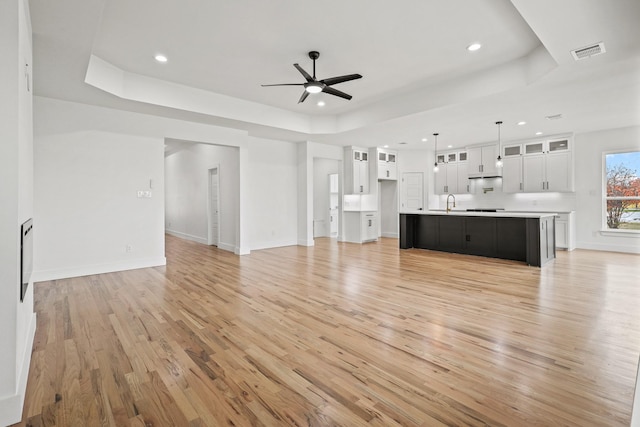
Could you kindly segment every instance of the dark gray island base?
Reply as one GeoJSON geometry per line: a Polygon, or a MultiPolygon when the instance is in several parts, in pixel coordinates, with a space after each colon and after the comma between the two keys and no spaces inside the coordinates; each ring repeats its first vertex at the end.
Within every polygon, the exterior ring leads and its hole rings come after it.
{"type": "Polygon", "coordinates": [[[429,211],[422,213],[400,213],[400,249],[416,248],[521,261],[533,266],[540,267],[555,258],[555,214],[521,213],[483,213],[451,212],[449,213],[429,211]]]}

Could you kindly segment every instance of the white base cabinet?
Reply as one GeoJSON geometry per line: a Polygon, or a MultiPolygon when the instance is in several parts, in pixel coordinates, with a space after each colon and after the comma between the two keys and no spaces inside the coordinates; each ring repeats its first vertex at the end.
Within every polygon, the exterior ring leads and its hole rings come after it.
{"type": "Polygon", "coordinates": [[[571,251],[575,249],[576,245],[575,240],[576,240],[575,223],[575,213],[573,212],[559,213],[556,217],[555,226],[556,244],[556,248],[559,249],[571,251]]]}
{"type": "Polygon", "coordinates": [[[363,243],[378,240],[378,216],[377,212],[369,211],[354,212],[346,211],[344,214],[345,226],[344,239],[346,242],[359,243],[363,243]]]}

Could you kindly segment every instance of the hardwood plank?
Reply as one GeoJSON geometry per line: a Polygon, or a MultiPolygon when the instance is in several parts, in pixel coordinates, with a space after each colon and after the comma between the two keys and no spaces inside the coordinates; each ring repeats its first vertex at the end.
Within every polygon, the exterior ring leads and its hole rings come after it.
{"type": "Polygon", "coordinates": [[[288,247],[257,251],[243,257],[167,235],[167,266],[38,283],[33,287],[38,322],[21,426],[285,426],[422,426],[455,425],[482,426],[562,425],[569,426],[628,426],[640,348],[640,287],[640,256],[590,251],[559,252],[556,260],[541,270],[516,262],[420,250],[399,250],[396,238],[363,245],[340,243],[327,238],[316,239],[314,247],[288,247]]]}

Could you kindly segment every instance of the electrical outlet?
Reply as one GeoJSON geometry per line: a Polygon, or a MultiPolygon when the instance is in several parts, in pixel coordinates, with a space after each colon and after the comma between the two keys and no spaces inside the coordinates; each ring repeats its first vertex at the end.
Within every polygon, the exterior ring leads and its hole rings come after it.
{"type": "Polygon", "coordinates": [[[137,197],[140,198],[151,198],[152,196],[152,191],[150,190],[138,190],[137,193],[137,197]]]}
{"type": "Polygon", "coordinates": [[[125,252],[130,253],[132,250],[132,246],[130,245],[126,245],[125,248],[125,252]]]}

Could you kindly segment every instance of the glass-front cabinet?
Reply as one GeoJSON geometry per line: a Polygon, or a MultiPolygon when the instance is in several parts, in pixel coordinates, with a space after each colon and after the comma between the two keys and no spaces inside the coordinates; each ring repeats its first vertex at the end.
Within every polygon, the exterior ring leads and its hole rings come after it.
{"type": "Polygon", "coordinates": [[[539,140],[514,144],[508,144],[504,146],[502,151],[503,163],[503,192],[507,193],[528,192],[569,192],[574,191],[573,172],[573,163],[570,138],[559,138],[555,139],[539,140]]]}

